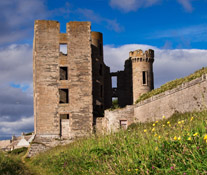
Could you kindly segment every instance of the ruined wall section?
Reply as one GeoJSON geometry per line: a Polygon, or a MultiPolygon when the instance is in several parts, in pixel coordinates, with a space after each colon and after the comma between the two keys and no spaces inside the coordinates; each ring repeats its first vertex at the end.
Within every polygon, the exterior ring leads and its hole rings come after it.
{"type": "Polygon", "coordinates": [[[87,135],[92,133],[93,112],[92,81],[92,61],[91,54],[92,56],[91,47],[91,26],[90,22],[69,22],[67,24],[68,46],[68,59],[67,59],[69,66],[69,78],[70,82],[69,91],[70,115],[71,137],[77,137],[87,135]]]}
{"type": "Polygon", "coordinates": [[[108,66],[104,65],[104,109],[107,109],[111,107],[112,105],[112,83],[110,73],[110,68],[108,66]]]}
{"type": "Polygon", "coordinates": [[[161,119],[163,115],[168,118],[177,112],[182,113],[187,112],[200,111],[207,108],[207,75],[204,74],[202,77],[196,79],[189,82],[183,84],[173,89],[154,96],[139,103],[135,105],[129,106],[124,107],[126,108],[118,109],[113,111],[105,110],[105,121],[104,125],[108,128],[107,132],[113,131],[117,131],[120,126],[120,121],[125,120],[129,121],[128,126],[132,121],[136,123],[141,122],[153,121],[161,119]]]}
{"type": "Polygon", "coordinates": [[[35,134],[42,135],[59,136],[59,132],[60,130],[59,126],[58,105],[58,79],[59,71],[58,67],[59,47],[59,24],[57,21],[53,21],[37,20],[34,26],[34,34],[33,63],[33,71],[34,99],[34,122],[35,134]]]}

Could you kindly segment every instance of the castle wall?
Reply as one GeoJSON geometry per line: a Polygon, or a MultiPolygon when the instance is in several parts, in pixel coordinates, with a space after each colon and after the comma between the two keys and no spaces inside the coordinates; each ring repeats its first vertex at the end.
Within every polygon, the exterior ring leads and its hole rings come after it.
{"type": "Polygon", "coordinates": [[[91,41],[91,27],[90,22],[71,22],[67,23],[67,33],[65,34],[59,33],[59,23],[55,21],[36,20],[35,22],[33,62],[34,61],[33,67],[34,91],[34,104],[35,134],[40,135],[59,137],[61,136],[61,119],[63,124],[64,132],[63,130],[64,135],[68,131],[64,128],[68,128],[69,137],[76,137],[91,134],[92,132],[93,111],[92,104],[93,101],[92,96],[92,74],[91,41]],[[67,54],[60,53],[60,44],[67,44],[67,54]],[[65,74],[61,71],[61,67],[67,68],[67,74],[68,78],[64,80],[60,79],[65,74]],[[60,117],[62,116],[68,116],[68,121],[60,117]],[[62,100],[62,103],[58,102],[62,100]]]}
{"type": "Polygon", "coordinates": [[[108,111],[110,110],[105,111],[106,122],[105,124],[108,132],[111,131],[117,131],[118,128],[120,128],[120,120],[125,120],[129,121],[128,125],[132,122],[142,122],[153,121],[162,119],[163,114],[167,119],[176,112],[181,112],[179,113],[198,111],[206,109],[207,105],[207,75],[204,75],[201,77],[181,85],[176,88],[167,91],[140,102],[141,103],[135,104],[137,105],[127,106],[125,108],[119,109],[112,111],[108,111]]]}
{"type": "Polygon", "coordinates": [[[108,66],[104,65],[104,109],[107,109],[111,107],[112,105],[112,83],[110,73],[110,68],[108,66]]]}

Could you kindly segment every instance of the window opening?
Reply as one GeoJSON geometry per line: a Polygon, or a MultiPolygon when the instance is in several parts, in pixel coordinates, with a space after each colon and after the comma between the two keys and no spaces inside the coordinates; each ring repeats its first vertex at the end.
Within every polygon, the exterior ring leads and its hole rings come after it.
{"type": "Polygon", "coordinates": [[[147,83],[147,71],[143,71],[142,73],[143,81],[143,85],[146,85],[147,83]]]}
{"type": "Polygon", "coordinates": [[[67,53],[67,44],[60,44],[60,46],[59,50],[60,54],[65,55],[66,57],[67,53]]]}
{"type": "Polygon", "coordinates": [[[103,71],[103,66],[104,65],[100,64],[99,75],[101,75],[102,77],[103,71]]]}
{"type": "Polygon", "coordinates": [[[65,103],[69,103],[69,93],[68,89],[59,89],[59,98],[60,96],[59,102],[60,104],[65,103]]]}
{"type": "Polygon", "coordinates": [[[120,129],[127,129],[127,120],[120,120],[120,129]]]}
{"type": "Polygon", "coordinates": [[[60,80],[68,80],[68,67],[60,67],[60,80]]]}
{"type": "Polygon", "coordinates": [[[101,43],[100,42],[99,47],[100,56],[103,56],[103,47],[101,43]]]}
{"type": "Polygon", "coordinates": [[[112,88],[117,88],[117,76],[112,76],[112,88]]]}
{"type": "Polygon", "coordinates": [[[60,119],[69,119],[69,114],[60,114],[60,119]]]}
{"type": "Polygon", "coordinates": [[[104,86],[100,85],[100,97],[103,97],[103,87],[104,86]]]}

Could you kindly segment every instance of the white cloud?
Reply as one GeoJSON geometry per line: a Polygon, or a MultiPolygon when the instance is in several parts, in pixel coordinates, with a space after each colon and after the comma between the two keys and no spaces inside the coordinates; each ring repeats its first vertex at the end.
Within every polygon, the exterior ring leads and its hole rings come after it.
{"type": "Polygon", "coordinates": [[[206,58],[207,60],[207,50],[189,49],[173,49],[175,50],[160,49],[153,46],[136,44],[127,44],[129,45],[124,45],[119,47],[115,47],[110,45],[106,45],[104,48],[105,62],[107,65],[111,67],[111,71],[116,71],[125,69],[124,68],[124,62],[129,56],[129,51],[132,51],[138,49],[146,50],[150,48],[155,50],[154,74],[155,80],[155,87],[158,87],[168,81],[174,80],[174,79],[183,77],[203,67],[207,66],[206,58]]]}
{"type": "Polygon", "coordinates": [[[177,0],[178,2],[179,3],[180,3],[187,12],[192,12],[193,10],[193,8],[191,2],[193,0],[177,0]]]}
{"type": "Polygon", "coordinates": [[[147,7],[154,5],[160,2],[160,0],[110,0],[110,5],[111,7],[120,9],[124,11],[124,12],[135,11],[140,8],[147,7]]]}

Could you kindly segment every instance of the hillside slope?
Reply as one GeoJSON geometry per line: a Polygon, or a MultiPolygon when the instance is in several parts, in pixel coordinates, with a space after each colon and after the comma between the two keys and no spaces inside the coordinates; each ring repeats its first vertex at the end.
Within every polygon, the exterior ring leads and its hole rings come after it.
{"type": "Polygon", "coordinates": [[[62,147],[57,147],[47,152],[33,158],[27,163],[29,164],[37,169],[44,169],[46,174],[55,175],[64,174],[77,175],[91,175],[116,174],[120,175],[135,174],[198,174],[207,174],[207,111],[203,111],[203,112],[179,114],[175,114],[168,120],[157,121],[154,123],[138,124],[134,124],[127,130],[109,135],[79,140],[69,145],[62,147]]]}

